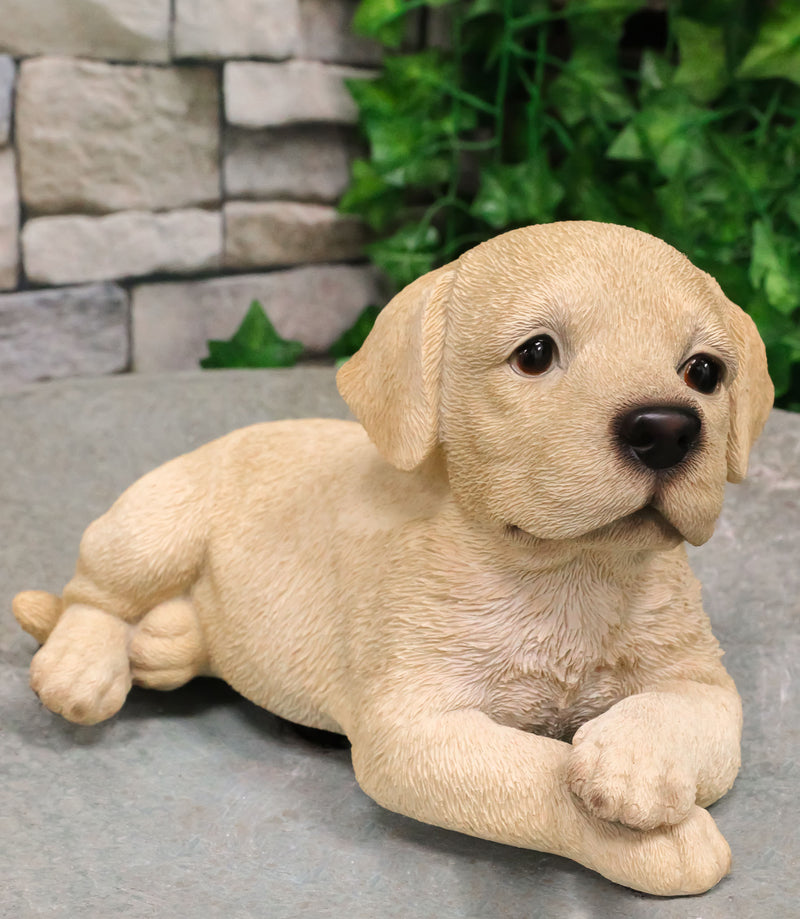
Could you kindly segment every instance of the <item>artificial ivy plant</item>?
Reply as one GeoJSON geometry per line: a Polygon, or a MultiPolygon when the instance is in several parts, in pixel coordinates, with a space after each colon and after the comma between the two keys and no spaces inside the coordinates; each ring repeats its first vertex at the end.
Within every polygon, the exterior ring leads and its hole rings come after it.
{"type": "Polygon", "coordinates": [[[343,211],[361,216],[377,234],[368,255],[399,287],[498,232],[523,225],[560,219],[590,219],[632,225],[666,239],[719,279],[726,293],[753,315],[765,340],[779,405],[800,410],[800,6],[789,0],[706,0],[702,2],[615,0],[361,0],[353,23],[358,31],[382,42],[389,49],[377,79],[350,82],[369,153],[353,165],[352,182],[340,205],[343,211]],[[422,28],[423,47],[434,16],[446,18],[446,40],[438,47],[406,54],[400,48],[414,26],[422,28]]]}

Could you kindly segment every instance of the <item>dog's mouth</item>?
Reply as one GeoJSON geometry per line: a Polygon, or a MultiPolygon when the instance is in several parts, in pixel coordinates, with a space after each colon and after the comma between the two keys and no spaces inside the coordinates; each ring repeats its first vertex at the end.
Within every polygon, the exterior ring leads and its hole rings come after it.
{"type": "MultiPolygon", "coordinates": [[[[571,538],[593,542],[621,542],[634,545],[638,542],[648,542],[654,536],[669,543],[683,542],[683,535],[651,501],[642,507],[607,524],[571,538]]],[[[518,540],[541,542],[540,538],[515,525],[508,525],[506,529],[509,535],[518,540]]]]}
{"type": "Polygon", "coordinates": [[[651,503],[648,504],[634,512],[621,518],[619,522],[626,521],[648,523],[671,526],[667,518],[651,503]]]}
{"type": "Polygon", "coordinates": [[[654,536],[658,542],[664,541],[670,544],[676,544],[685,538],[662,511],[657,508],[652,500],[635,511],[586,534],[584,538],[593,542],[600,541],[621,542],[633,545],[649,543],[654,536]]]}

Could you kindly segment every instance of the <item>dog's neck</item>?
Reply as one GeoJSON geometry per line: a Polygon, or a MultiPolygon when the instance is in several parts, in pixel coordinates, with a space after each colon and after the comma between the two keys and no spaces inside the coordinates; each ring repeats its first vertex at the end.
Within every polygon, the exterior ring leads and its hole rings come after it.
{"type": "Polygon", "coordinates": [[[446,581],[453,605],[448,615],[462,617],[463,634],[470,637],[461,653],[468,654],[470,647],[495,649],[488,654],[492,661],[517,662],[520,672],[545,660],[547,668],[566,682],[581,679],[588,661],[602,662],[614,635],[634,616],[646,609],[666,607],[680,594],[689,572],[683,545],[664,551],[631,551],[580,545],[577,541],[536,540],[529,545],[508,538],[502,527],[468,518],[452,500],[442,510],[445,525],[431,533],[430,553],[447,573],[446,581]],[[510,646],[492,644],[492,636],[512,635],[510,646]]]}
{"type": "Polygon", "coordinates": [[[553,539],[541,538],[501,521],[486,520],[476,516],[460,504],[450,491],[440,468],[429,466],[424,471],[427,489],[441,501],[440,511],[454,527],[453,532],[463,534],[465,545],[470,546],[492,558],[501,557],[527,571],[547,571],[584,559],[625,567],[648,565],[652,555],[674,550],[675,544],[644,546],[629,542],[593,539],[591,535],[566,539],[553,539]]]}
{"type": "Polygon", "coordinates": [[[522,579],[574,580],[579,572],[593,572],[604,581],[613,582],[626,592],[649,578],[654,568],[659,568],[667,556],[686,555],[683,544],[661,548],[633,548],[629,545],[597,544],[579,539],[563,540],[540,539],[524,533],[515,532],[505,524],[473,519],[451,499],[442,513],[452,519],[453,527],[447,531],[460,534],[459,545],[455,550],[476,569],[503,572],[522,579]]]}

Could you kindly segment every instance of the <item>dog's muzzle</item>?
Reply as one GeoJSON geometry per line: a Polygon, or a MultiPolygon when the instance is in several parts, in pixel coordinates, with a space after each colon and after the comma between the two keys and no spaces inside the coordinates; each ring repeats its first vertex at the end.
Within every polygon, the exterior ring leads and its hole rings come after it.
{"type": "Polygon", "coordinates": [[[664,406],[646,406],[629,411],[618,420],[617,436],[626,454],[633,456],[636,460],[652,470],[664,470],[679,465],[698,444],[701,430],[701,420],[695,412],[684,407],[664,406]]]}

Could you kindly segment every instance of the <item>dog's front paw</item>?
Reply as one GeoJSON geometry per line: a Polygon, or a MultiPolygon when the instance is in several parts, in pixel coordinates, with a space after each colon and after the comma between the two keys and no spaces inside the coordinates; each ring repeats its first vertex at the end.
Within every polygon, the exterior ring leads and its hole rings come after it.
{"type": "Polygon", "coordinates": [[[680,746],[672,743],[654,727],[612,709],[584,725],[575,735],[567,769],[567,780],[572,793],[577,796],[590,814],[606,821],[618,822],[640,830],[648,830],[664,825],[678,824],[687,817],[695,803],[697,791],[697,771],[693,764],[680,758],[680,746]]]}
{"type": "Polygon", "coordinates": [[[708,812],[694,805],[684,821],[675,826],[662,826],[650,831],[639,831],[617,824],[610,824],[585,816],[586,828],[583,835],[584,851],[579,860],[615,882],[652,895],[665,896],[694,895],[705,892],[719,882],[730,870],[731,851],[708,812]]]}

